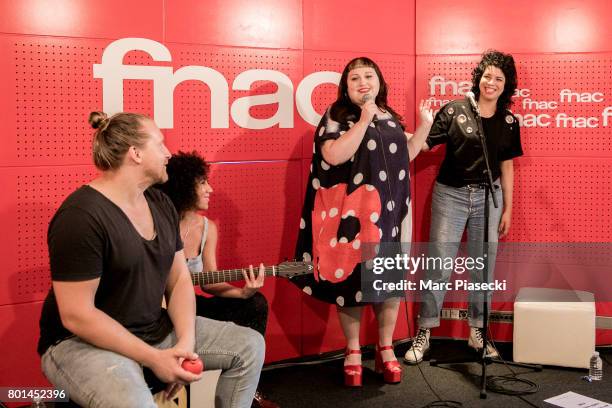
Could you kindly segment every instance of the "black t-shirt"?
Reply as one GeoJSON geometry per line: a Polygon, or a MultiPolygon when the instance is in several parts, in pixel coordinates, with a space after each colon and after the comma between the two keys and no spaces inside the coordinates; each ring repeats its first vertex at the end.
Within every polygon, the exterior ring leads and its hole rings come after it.
{"type": "MultiPolygon", "coordinates": [[[[455,187],[461,187],[466,185],[485,182],[486,178],[484,174],[485,166],[482,149],[477,130],[477,125],[469,103],[463,99],[450,102],[439,110],[436,116],[428,137],[427,142],[430,148],[439,144],[446,143],[446,153],[436,180],[443,184],[455,187]]],[[[508,111],[497,111],[491,118],[482,118],[482,122],[493,180],[499,178],[501,174],[500,162],[523,155],[520,137],[520,129],[517,119],[508,111]]]]}
{"type": "MultiPolygon", "coordinates": [[[[160,307],[170,269],[176,252],[183,248],[179,232],[179,220],[172,202],[159,190],[151,188],[144,193],[154,221],[156,235],[153,240],[146,240],[139,234],[127,216],[120,208],[98,191],[86,185],[70,195],[59,208],[50,223],[48,231],[48,244],[52,281],[83,281],[101,278],[95,296],[95,306],[117,321],[138,337],[150,344],[163,340],[172,330],[172,324],[165,310],[160,307]]],[[[40,322],[40,335],[38,351],[41,355],[52,345],[73,335],[62,325],[55,296],[52,288],[44,302],[40,322]]]]}

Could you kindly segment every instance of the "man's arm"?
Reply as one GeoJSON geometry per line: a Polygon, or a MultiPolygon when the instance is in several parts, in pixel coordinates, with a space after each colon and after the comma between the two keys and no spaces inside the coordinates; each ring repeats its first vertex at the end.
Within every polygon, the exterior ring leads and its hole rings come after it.
{"type": "Polygon", "coordinates": [[[72,282],[68,281],[53,281],[53,287],[63,325],[69,331],[85,341],[98,347],[116,352],[142,363],[146,362],[154,352],[155,349],[133,335],[125,327],[94,306],[94,298],[100,279],[72,282]]]}
{"type": "Polygon", "coordinates": [[[195,303],[195,294],[190,274],[186,262],[183,249],[175,253],[166,288],[166,296],[169,316],[174,326],[177,337],[177,343],[175,347],[192,353],[195,346],[195,316],[196,312],[195,303]]]}
{"type": "Polygon", "coordinates": [[[128,331],[125,327],[95,306],[94,301],[95,295],[100,279],[94,279],[83,281],[53,281],[53,287],[62,323],[66,329],[88,343],[104,349],[119,353],[152,369],[159,379],[166,382],[190,382],[200,378],[179,368],[178,357],[186,358],[192,356],[191,350],[187,353],[174,350],[159,350],[149,345],[128,331]]]}

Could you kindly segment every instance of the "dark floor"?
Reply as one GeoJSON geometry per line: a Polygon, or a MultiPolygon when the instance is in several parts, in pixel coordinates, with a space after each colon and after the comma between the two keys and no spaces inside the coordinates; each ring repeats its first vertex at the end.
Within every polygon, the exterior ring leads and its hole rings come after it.
{"type": "MultiPolygon", "coordinates": [[[[316,407],[352,407],[356,408],[399,407],[422,407],[437,399],[426,384],[424,377],[442,399],[461,401],[464,407],[526,407],[533,406],[517,397],[488,392],[486,399],[480,399],[480,365],[476,363],[454,365],[447,368],[434,367],[425,362],[417,366],[404,365],[403,380],[399,385],[385,385],[373,370],[373,353],[365,353],[363,358],[364,366],[363,387],[354,389],[343,387],[342,382],[341,359],[320,364],[265,369],[262,373],[260,384],[262,390],[283,408],[316,407]]],[[[546,366],[541,372],[523,368],[514,368],[521,378],[530,380],[538,384],[539,392],[521,397],[536,406],[553,407],[542,400],[570,391],[612,403],[612,349],[603,349],[599,351],[603,358],[603,381],[589,383],[581,378],[587,374],[587,370],[573,369],[546,366]]],[[[433,340],[431,358],[441,359],[445,357],[470,354],[465,341],[433,340]]],[[[487,375],[510,375],[509,369],[502,364],[495,363],[487,366],[487,375]]],[[[502,357],[510,359],[512,353],[511,344],[498,344],[502,357]]],[[[396,346],[396,354],[402,358],[408,347],[408,343],[396,346]]]]}

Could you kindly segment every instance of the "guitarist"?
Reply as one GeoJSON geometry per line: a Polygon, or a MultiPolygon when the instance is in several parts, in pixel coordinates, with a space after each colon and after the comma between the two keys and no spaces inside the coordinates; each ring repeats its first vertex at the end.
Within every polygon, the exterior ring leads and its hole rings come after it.
{"type": "MultiPolygon", "coordinates": [[[[217,270],[216,251],[218,236],[218,229],[214,222],[198,213],[209,208],[210,194],[214,191],[208,181],[209,166],[196,151],[189,153],[179,152],[171,157],[167,165],[168,181],[159,186],[171,199],[180,217],[180,233],[184,246],[188,269],[193,273],[217,270]]],[[[213,297],[196,296],[196,315],[222,321],[230,321],[242,326],[248,327],[264,335],[267,323],[268,307],[266,299],[258,290],[264,285],[265,274],[264,267],[262,263],[256,276],[252,265],[242,273],[246,284],[241,288],[228,283],[220,283],[201,285],[201,289],[213,297]]],[[[255,395],[252,406],[266,408],[278,407],[278,405],[269,400],[258,390],[255,395]]]]}

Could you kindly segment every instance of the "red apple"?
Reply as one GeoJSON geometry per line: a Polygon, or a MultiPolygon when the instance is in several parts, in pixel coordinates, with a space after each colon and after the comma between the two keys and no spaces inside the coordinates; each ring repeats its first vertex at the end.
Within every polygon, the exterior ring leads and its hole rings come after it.
{"type": "Polygon", "coordinates": [[[199,374],[203,371],[204,367],[203,363],[201,359],[198,358],[194,360],[189,360],[185,359],[182,364],[182,368],[187,371],[191,372],[195,374],[199,374]]]}

